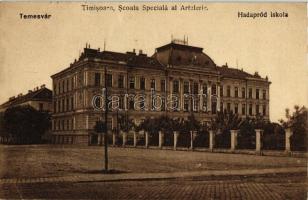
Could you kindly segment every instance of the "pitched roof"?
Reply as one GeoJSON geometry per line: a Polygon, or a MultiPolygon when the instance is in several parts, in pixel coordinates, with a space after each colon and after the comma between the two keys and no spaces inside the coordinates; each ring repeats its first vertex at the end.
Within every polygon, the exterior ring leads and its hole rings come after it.
{"type": "Polygon", "coordinates": [[[45,87],[42,87],[34,91],[29,91],[27,94],[19,96],[12,98],[12,97],[6,102],[0,105],[0,107],[6,107],[13,106],[24,103],[24,102],[36,100],[52,101],[52,91],[49,89],[45,87]]]}
{"type": "Polygon", "coordinates": [[[231,68],[225,65],[221,67],[216,67],[216,68],[223,77],[231,78],[240,79],[252,78],[263,79],[257,72],[254,74],[253,75],[242,70],[237,69],[235,68],[231,68]]]}
{"type": "MultiPolygon", "coordinates": [[[[182,44],[171,42],[171,43],[164,45],[160,47],[156,48],[156,52],[150,57],[145,54],[137,54],[134,52],[128,52],[124,53],[109,51],[101,51],[98,49],[85,48],[79,59],[80,60],[87,58],[98,58],[107,61],[122,62],[131,68],[138,67],[154,69],[164,69],[164,67],[168,65],[181,66],[192,66],[200,68],[208,69],[216,71],[224,77],[241,79],[252,78],[262,79],[257,73],[253,75],[246,72],[242,70],[237,69],[226,66],[218,67],[214,62],[208,55],[203,52],[203,48],[200,47],[190,46],[186,44],[182,44]]],[[[68,70],[75,66],[73,63],[71,66],[52,76],[52,77],[63,72],[68,70]]]]}
{"type": "Polygon", "coordinates": [[[157,68],[161,68],[163,67],[155,58],[149,57],[145,54],[137,54],[133,52],[122,53],[110,51],[104,51],[100,52],[99,50],[85,48],[83,53],[80,58],[81,59],[88,57],[91,58],[99,58],[103,60],[121,61],[126,63],[129,65],[127,66],[136,67],[142,67],[157,68]]]}
{"type": "Polygon", "coordinates": [[[165,65],[172,65],[177,66],[192,65],[201,67],[214,68],[216,65],[212,59],[207,55],[203,52],[203,48],[198,47],[190,46],[186,44],[180,44],[172,42],[168,44],[157,48],[155,53],[152,57],[156,58],[158,61],[165,65]]]}
{"type": "Polygon", "coordinates": [[[248,77],[252,77],[254,76],[244,71],[238,69],[226,67],[227,66],[223,66],[221,67],[217,67],[217,69],[223,77],[234,78],[244,79],[248,77]]]}

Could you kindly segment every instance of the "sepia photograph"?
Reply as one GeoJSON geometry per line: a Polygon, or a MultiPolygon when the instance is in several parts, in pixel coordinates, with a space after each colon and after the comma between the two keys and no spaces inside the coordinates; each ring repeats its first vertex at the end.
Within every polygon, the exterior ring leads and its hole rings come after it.
{"type": "Polygon", "coordinates": [[[0,2],[0,186],[0,199],[201,199],[218,200],[223,199],[282,200],[289,199],[306,200],[308,192],[307,171],[308,104],[307,31],[307,3],[285,3],[167,2],[146,2],[0,2]]]}

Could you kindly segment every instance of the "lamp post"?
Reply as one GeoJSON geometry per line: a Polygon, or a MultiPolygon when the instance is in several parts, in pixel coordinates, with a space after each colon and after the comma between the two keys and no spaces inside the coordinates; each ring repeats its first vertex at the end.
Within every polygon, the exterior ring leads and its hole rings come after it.
{"type": "Polygon", "coordinates": [[[107,65],[104,69],[105,86],[105,116],[105,126],[104,143],[104,150],[105,172],[108,172],[108,125],[107,127],[108,119],[107,121],[108,113],[108,100],[107,83],[107,65]]]}

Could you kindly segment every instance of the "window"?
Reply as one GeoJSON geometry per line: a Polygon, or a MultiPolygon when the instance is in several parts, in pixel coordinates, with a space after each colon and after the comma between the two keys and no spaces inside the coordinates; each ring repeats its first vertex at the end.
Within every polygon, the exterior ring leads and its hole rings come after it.
{"type": "Polygon", "coordinates": [[[235,104],[234,107],[234,113],[237,114],[238,114],[238,104],[235,104]]]}
{"type": "Polygon", "coordinates": [[[227,97],[230,97],[231,95],[231,87],[229,86],[227,86],[227,97]]]}
{"type": "Polygon", "coordinates": [[[151,79],[151,89],[155,90],[155,79],[151,79]]]}
{"type": "Polygon", "coordinates": [[[61,126],[62,130],[64,130],[64,120],[61,120],[62,124],[62,128],[61,126]]]}
{"type": "Polygon", "coordinates": [[[69,79],[66,79],[66,91],[69,91],[69,79]]]}
{"type": "Polygon", "coordinates": [[[112,74],[107,74],[107,87],[112,87],[112,74]]]}
{"type": "Polygon", "coordinates": [[[245,115],[246,113],[246,104],[242,104],[242,115],[245,115]]]}
{"type": "Polygon", "coordinates": [[[252,88],[249,88],[249,97],[251,100],[252,96],[252,88]]]}
{"type": "Polygon", "coordinates": [[[62,112],[66,111],[64,110],[65,106],[65,101],[66,100],[62,99],[62,112]]]}
{"type": "Polygon", "coordinates": [[[195,99],[193,99],[193,101],[194,105],[193,103],[194,108],[194,112],[197,112],[199,107],[199,102],[197,98],[195,99]]]}
{"type": "Polygon", "coordinates": [[[121,96],[119,98],[119,109],[124,109],[124,98],[125,97],[121,96]]]}
{"type": "Polygon", "coordinates": [[[263,90],[263,100],[267,99],[266,98],[266,90],[263,90]]]}
{"type": "Polygon", "coordinates": [[[130,110],[134,110],[134,99],[130,99],[129,102],[129,108],[130,110]]]}
{"type": "Polygon", "coordinates": [[[161,80],[161,91],[164,92],[165,92],[166,88],[165,80],[161,80]]]}
{"type": "Polygon", "coordinates": [[[54,108],[53,108],[55,113],[56,111],[57,113],[57,101],[56,100],[52,103],[54,103],[54,108]]]}
{"type": "Polygon", "coordinates": [[[245,88],[243,86],[242,91],[242,98],[245,98],[245,88]]]}
{"type": "Polygon", "coordinates": [[[189,82],[188,81],[184,81],[184,94],[189,94],[189,82]]]}
{"type": "Polygon", "coordinates": [[[256,89],[256,99],[259,99],[259,89],[256,89]]]}
{"type": "Polygon", "coordinates": [[[100,108],[101,106],[101,99],[100,98],[96,98],[95,101],[95,106],[96,108],[100,108]]]}
{"type": "Polygon", "coordinates": [[[65,83],[63,79],[62,84],[62,93],[66,92],[65,91],[65,83]]]}
{"type": "Polygon", "coordinates": [[[179,81],[178,80],[174,80],[173,83],[173,93],[178,93],[179,91],[179,81]]]}
{"type": "MultiPolygon", "coordinates": [[[[145,110],[145,101],[143,101],[147,98],[145,96],[144,98],[140,98],[139,101],[139,106],[140,110],[145,110]]],[[[152,100],[151,99],[151,101],[152,101],[152,100]]]]}
{"type": "Polygon", "coordinates": [[[198,94],[198,83],[196,82],[194,82],[193,87],[193,94],[198,94]]]}
{"type": "Polygon", "coordinates": [[[223,97],[223,86],[221,86],[220,89],[220,96],[223,97]]]}
{"type": "Polygon", "coordinates": [[[66,124],[67,126],[67,128],[65,129],[69,130],[69,124],[70,126],[69,122],[70,123],[68,119],[66,124]]]}
{"type": "Polygon", "coordinates": [[[129,87],[130,89],[134,89],[135,87],[135,77],[130,77],[129,80],[129,87]]]}
{"type": "Polygon", "coordinates": [[[207,94],[207,85],[205,84],[204,83],[202,87],[203,93],[203,94],[207,94]]]}
{"type": "Polygon", "coordinates": [[[71,97],[71,110],[74,110],[74,99],[75,98],[71,97]]]}
{"type": "Polygon", "coordinates": [[[259,105],[257,103],[256,108],[256,114],[259,115],[260,114],[259,111],[259,105]]]}
{"type": "Polygon", "coordinates": [[[179,98],[175,98],[177,99],[173,99],[172,104],[173,111],[175,111],[175,112],[179,110],[179,98]]]}
{"type": "Polygon", "coordinates": [[[235,97],[238,97],[238,87],[235,87],[235,97]]]}
{"type": "Polygon", "coordinates": [[[43,111],[43,103],[39,103],[39,111],[43,111]]]}
{"type": "Polygon", "coordinates": [[[140,88],[141,90],[145,90],[145,79],[146,78],[142,77],[140,79],[140,88]]]}
{"type": "Polygon", "coordinates": [[[74,88],[74,78],[72,76],[71,81],[71,90],[75,89],[74,88]]]}
{"type": "Polygon", "coordinates": [[[252,104],[249,104],[249,115],[252,115],[252,104]]]}
{"type": "Polygon", "coordinates": [[[263,116],[266,116],[266,105],[263,105],[263,109],[262,110],[263,116]]]}
{"type": "Polygon", "coordinates": [[[61,82],[59,80],[58,89],[58,94],[62,93],[61,92],[61,82]]]}
{"type": "Polygon", "coordinates": [[[217,102],[215,101],[213,102],[212,103],[212,114],[216,114],[217,110],[217,102]]]}
{"type": "Polygon", "coordinates": [[[186,111],[186,113],[189,109],[189,99],[184,99],[184,111],[186,111]]]}
{"type": "Polygon", "coordinates": [[[161,107],[161,111],[165,111],[166,108],[165,103],[165,98],[162,98],[161,104],[162,103],[161,107]]]}
{"type": "Polygon", "coordinates": [[[224,109],[222,101],[220,104],[220,111],[223,111],[224,109]]]}
{"type": "Polygon", "coordinates": [[[231,104],[229,103],[227,103],[227,112],[230,112],[231,110],[231,104]]]}
{"type": "Polygon", "coordinates": [[[53,90],[55,93],[56,95],[57,89],[57,85],[55,83],[53,86],[53,90]]]}
{"type": "Polygon", "coordinates": [[[57,112],[61,112],[61,102],[62,101],[58,100],[58,107],[57,112]]]}
{"type": "Polygon", "coordinates": [[[69,111],[69,98],[66,98],[66,111],[69,111]]]}
{"type": "Polygon", "coordinates": [[[202,111],[207,111],[207,103],[206,99],[203,99],[202,105],[203,103],[202,107],[202,111]]]}
{"type": "Polygon", "coordinates": [[[216,95],[217,93],[216,89],[216,85],[214,83],[211,88],[211,93],[212,95],[216,95]]]}
{"type": "Polygon", "coordinates": [[[118,88],[124,88],[124,76],[123,75],[119,75],[118,78],[118,88]]]}

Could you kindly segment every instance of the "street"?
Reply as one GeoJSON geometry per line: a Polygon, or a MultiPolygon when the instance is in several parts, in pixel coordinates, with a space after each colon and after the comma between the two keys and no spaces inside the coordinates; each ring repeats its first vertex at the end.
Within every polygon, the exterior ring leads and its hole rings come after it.
{"type": "Polygon", "coordinates": [[[6,199],[10,198],[19,199],[39,198],[48,199],[158,199],[306,199],[307,189],[305,166],[306,168],[306,158],[258,156],[249,155],[180,151],[126,148],[109,148],[110,166],[114,174],[102,174],[103,162],[103,147],[96,147],[37,145],[27,146],[20,146],[0,146],[1,151],[0,186],[0,198],[6,199]]]}

